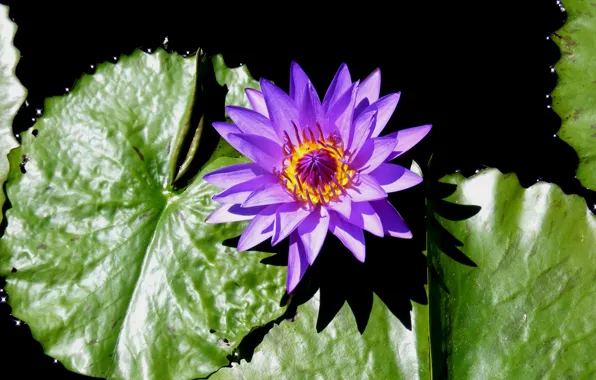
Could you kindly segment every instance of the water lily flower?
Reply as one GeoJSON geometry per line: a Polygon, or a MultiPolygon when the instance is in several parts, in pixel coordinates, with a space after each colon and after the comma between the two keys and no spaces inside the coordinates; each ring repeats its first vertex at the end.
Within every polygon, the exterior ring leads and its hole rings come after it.
{"type": "Polygon", "coordinates": [[[419,126],[380,136],[399,102],[400,92],[380,97],[381,72],[377,69],[361,82],[353,82],[346,63],[340,66],[322,101],[306,74],[294,61],[291,66],[289,95],[266,79],[259,80],[262,91],[247,88],[246,93],[253,110],[229,105],[226,109],[234,124],[215,122],[213,126],[223,138],[253,162],[225,167],[203,176],[206,181],[225,190],[212,198],[221,204],[207,219],[207,223],[222,223],[250,220],[238,243],[237,251],[245,251],[270,238],[273,246],[289,236],[287,291],[292,292],[319,253],[328,231],[335,235],[360,262],[365,260],[364,230],[381,237],[385,235],[400,238],[412,238],[411,232],[398,212],[387,199],[387,194],[409,188],[421,182],[422,178],[404,167],[389,162],[411,148],[429,132],[431,125],[419,126]]]}

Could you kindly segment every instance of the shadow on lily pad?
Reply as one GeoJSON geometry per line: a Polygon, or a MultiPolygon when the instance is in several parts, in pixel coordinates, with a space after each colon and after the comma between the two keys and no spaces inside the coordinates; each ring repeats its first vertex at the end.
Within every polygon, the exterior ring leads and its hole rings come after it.
{"type": "Polygon", "coordinates": [[[481,210],[480,206],[472,205],[462,205],[449,202],[443,199],[454,193],[457,189],[457,185],[439,182],[435,182],[430,188],[428,198],[429,214],[427,223],[429,236],[433,237],[440,250],[455,261],[465,265],[476,267],[477,265],[461,251],[458,247],[463,247],[463,243],[448,232],[439,222],[436,217],[437,215],[445,219],[453,221],[463,221],[477,214],[481,210]]]}
{"type": "MultiPolygon", "coordinates": [[[[406,328],[412,329],[411,312],[413,308],[412,301],[425,305],[428,301],[426,289],[428,274],[439,275],[425,255],[427,232],[433,233],[442,251],[453,259],[465,265],[476,266],[460,249],[463,244],[442,227],[435,217],[435,213],[448,220],[464,220],[474,215],[481,209],[477,206],[459,205],[442,200],[456,190],[457,186],[434,181],[425,188],[421,185],[398,193],[390,194],[390,199],[407,222],[413,234],[413,239],[380,238],[365,232],[367,252],[365,263],[361,263],[350,253],[336,237],[329,233],[320,254],[291,295],[285,293],[280,304],[288,307],[282,316],[262,326],[256,328],[243,339],[234,353],[227,358],[231,361],[238,362],[242,359],[250,362],[256,348],[273,326],[295,316],[298,306],[310,300],[316,292],[320,290],[320,307],[316,327],[317,332],[323,331],[333,320],[342,307],[347,302],[355,318],[359,332],[364,333],[370,317],[375,293],[406,328]],[[431,212],[427,214],[426,198],[431,212]]],[[[273,247],[266,241],[252,250],[274,253],[261,261],[266,265],[287,266],[288,245],[287,240],[273,247]]],[[[239,238],[226,240],[223,244],[235,248],[239,238]]]]}
{"type": "Polygon", "coordinates": [[[206,57],[205,53],[199,50],[197,60],[197,80],[199,84],[196,89],[192,111],[188,117],[189,130],[181,148],[181,152],[185,152],[193,157],[182,155],[178,158],[177,167],[178,171],[187,164],[183,174],[177,178],[174,185],[177,190],[189,185],[215,151],[221,138],[212,126],[212,122],[223,120],[225,115],[224,110],[225,97],[228,89],[219,85],[216,80],[212,60],[206,57]],[[192,148],[195,137],[197,138],[197,145],[192,148]]]}
{"type": "MultiPolygon", "coordinates": [[[[412,307],[411,301],[428,304],[425,287],[427,277],[426,272],[427,265],[424,250],[426,236],[424,222],[425,210],[423,189],[421,185],[409,190],[391,195],[390,201],[399,209],[401,204],[417,205],[400,211],[413,232],[414,238],[409,240],[387,237],[381,238],[365,233],[366,237],[367,255],[364,263],[359,262],[343,245],[335,236],[329,233],[319,256],[291,295],[286,294],[281,301],[282,306],[289,306],[280,320],[292,318],[298,306],[306,302],[319,290],[321,299],[316,329],[319,332],[325,329],[347,301],[355,317],[359,331],[363,333],[366,328],[373,305],[373,293],[376,293],[403,325],[410,330],[412,325],[410,314],[412,307]]],[[[263,264],[287,266],[288,245],[286,241],[272,248],[268,242],[261,244],[253,249],[275,254],[262,260],[263,264]]],[[[252,356],[250,352],[242,352],[242,342],[239,348],[240,356],[248,360],[252,356]]],[[[224,241],[224,245],[236,246],[238,238],[224,241]]],[[[245,339],[251,340],[250,334],[245,339]]]]}

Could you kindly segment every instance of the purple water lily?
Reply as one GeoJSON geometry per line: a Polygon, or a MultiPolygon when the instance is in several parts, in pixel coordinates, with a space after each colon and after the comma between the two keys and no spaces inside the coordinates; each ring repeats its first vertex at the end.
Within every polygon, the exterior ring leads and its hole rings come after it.
{"type": "Polygon", "coordinates": [[[421,182],[422,178],[405,168],[388,162],[410,149],[430,131],[430,124],[380,136],[397,105],[401,93],[389,94],[379,99],[381,75],[378,68],[364,80],[353,82],[346,64],[341,65],[321,102],[310,80],[298,64],[292,62],[289,95],[266,79],[260,81],[262,92],[251,89],[245,90],[253,110],[229,105],[226,111],[235,124],[216,122],[212,124],[222,137],[253,162],[228,166],[205,175],[204,180],[225,190],[212,198],[222,204],[207,219],[207,223],[223,223],[250,220],[238,243],[238,251],[245,251],[270,238],[273,246],[289,236],[287,291],[292,292],[308,267],[315,261],[329,229],[362,263],[365,259],[364,230],[381,237],[385,235],[400,238],[412,238],[411,232],[398,212],[387,199],[387,194],[409,188],[421,182]]]}

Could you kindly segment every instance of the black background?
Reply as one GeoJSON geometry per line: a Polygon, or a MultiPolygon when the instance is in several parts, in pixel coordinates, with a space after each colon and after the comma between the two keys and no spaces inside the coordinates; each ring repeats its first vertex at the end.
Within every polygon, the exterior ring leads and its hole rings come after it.
{"type": "MultiPolygon", "coordinates": [[[[28,91],[28,107],[23,107],[14,122],[15,134],[29,128],[45,97],[63,94],[83,72],[93,72],[92,66],[139,48],[155,50],[168,37],[167,49],[184,54],[202,48],[209,54],[223,53],[228,67],[246,63],[254,78],[266,77],[287,90],[290,61],[295,60],[304,68],[321,96],[342,61],[348,63],[353,79],[362,79],[378,66],[382,73],[382,94],[401,91],[403,96],[387,129],[394,130],[430,123],[434,126],[429,137],[401,159],[402,164],[413,158],[425,167],[432,152],[435,175],[461,170],[467,176],[484,167],[496,167],[504,172],[516,172],[525,188],[540,180],[557,183],[565,192],[583,195],[591,206],[596,200],[594,194],[581,187],[575,177],[578,160],[574,151],[555,136],[561,121],[548,107],[547,94],[555,87],[556,79],[550,68],[559,58],[558,48],[546,37],[564,23],[564,14],[554,0],[542,1],[523,9],[517,2],[481,2],[466,4],[461,2],[399,1],[381,5],[370,2],[354,5],[335,6],[332,12],[296,3],[275,9],[236,9],[231,3],[221,10],[201,5],[176,5],[172,2],[138,6],[80,2],[75,6],[57,2],[39,2],[19,0],[2,2],[11,6],[10,15],[18,25],[15,44],[22,54],[16,74],[28,91]]],[[[33,340],[26,325],[15,326],[8,304],[0,304],[0,359],[4,369],[18,370],[17,379],[56,377],[61,379],[82,378],[67,371],[44,355],[40,345],[33,340]]]]}

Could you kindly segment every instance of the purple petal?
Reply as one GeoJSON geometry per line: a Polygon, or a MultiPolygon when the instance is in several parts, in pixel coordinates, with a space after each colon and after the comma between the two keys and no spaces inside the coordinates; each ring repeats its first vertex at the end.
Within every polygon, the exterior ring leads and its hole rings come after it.
{"type": "Polygon", "coordinates": [[[237,127],[244,133],[262,136],[279,143],[280,141],[269,119],[257,112],[246,108],[234,106],[227,106],[226,111],[237,127]]]}
{"type": "Polygon", "coordinates": [[[309,266],[306,257],[304,246],[299,237],[295,233],[290,235],[290,240],[288,262],[287,279],[286,283],[287,293],[291,293],[295,288],[302,278],[308,267],[309,266]]]}
{"type": "Polygon", "coordinates": [[[359,86],[356,99],[356,108],[365,100],[367,101],[367,106],[377,101],[379,98],[381,83],[381,73],[379,68],[377,68],[365,79],[361,83],[359,86]]]}
{"type": "Polygon", "coordinates": [[[395,135],[398,142],[392,153],[388,158],[387,161],[391,160],[399,156],[410,149],[426,136],[432,128],[432,125],[423,125],[398,131],[386,136],[395,135]]]}
{"type": "Polygon", "coordinates": [[[374,178],[367,174],[360,174],[360,183],[352,187],[346,189],[347,193],[351,198],[352,203],[356,202],[360,202],[381,199],[386,198],[387,194],[378,183],[374,178]]]}
{"type": "Polygon", "coordinates": [[[265,184],[269,184],[272,185],[277,184],[277,179],[274,175],[267,174],[259,176],[247,181],[237,184],[226,189],[218,194],[214,195],[212,199],[220,203],[227,204],[241,204],[257,189],[265,184]]]}
{"type": "Polygon", "coordinates": [[[353,131],[347,150],[353,154],[353,155],[357,155],[359,151],[366,141],[370,138],[371,134],[375,127],[378,112],[375,110],[371,110],[360,115],[353,123],[353,131]]]}
{"type": "Polygon", "coordinates": [[[269,114],[267,108],[262,92],[248,87],[245,91],[253,110],[259,113],[268,118],[269,118],[269,114]]]}
{"type": "Polygon", "coordinates": [[[292,233],[303,220],[310,215],[312,211],[305,208],[301,202],[293,202],[291,203],[286,203],[278,207],[276,214],[276,218],[275,229],[272,241],[272,245],[275,245],[292,233]]]}
{"type": "Polygon", "coordinates": [[[264,137],[252,134],[237,134],[233,133],[228,135],[226,140],[236,149],[257,164],[269,172],[273,172],[276,168],[280,167],[284,158],[281,146],[277,143],[264,137]]]}
{"type": "Polygon", "coordinates": [[[353,118],[355,120],[368,108],[370,104],[369,105],[368,99],[363,99],[360,103],[355,105],[354,109],[353,118]]]}
{"type": "Polygon", "coordinates": [[[277,210],[277,205],[272,205],[265,208],[255,216],[245,229],[240,238],[237,248],[239,252],[245,251],[257,245],[272,236],[273,232],[273,228],[276,208],[277,210]]]}
{"type": "Polygon", "coordinates": [[[392,152],[397,143],[395,136],[389,135],[370,139],[365,142],[359,152],[353,160],[351,165],[355,168],[358,169],[363,173],[369,173],[376,169],[380,165],[387,160],[387,159],[392,152]]]}
{"type": "Polygon", "coordinates": [[[422,182],[423,178],[405,168],[394,164],[384,163],[369,174],[375,179],[387,193],[399,191],[412,187],[422,182]]]}
{"type": "Polygon", "coordinates": [[[266,184],[254,190],[242,204],[242,207],[251,207],[293,202],[295,202],[295,198],[286,191],[283,186],[276,182],[266,184]]]}
{"type": "Polygon", "coordinates": [[[322,105],[325,112],[328,112],[335,103],[348,89],[352,84],[351,77],[348,69],[347,64],[343,63],[339,68],[334,77],[324,97],[323,103],[322,105]]]}
{"type": "Polygon", "coordinates": [[[308,263],[312,265],[319,253],[323,245],[327,232],[329,224],[329,214],[325,208],[320,206],[315,210],[297,227],[297,232],[303,243],[308,263]]]}
{"type": "Polygon", "coordinates": [[[325,133],[329,134],[330,130],[326,127],[328,123],[323,121],[323,113],[319,97],[311,83],[308,83],[302,104],[300,108],[300,125],[304,128],[309,128],[318,134],[318,126],[319,124],[325,133]]]}
{"type": "Polygon", "coordinates": [[[255,217],[255,215],[265,208],[264,207],[244,208],[237,204],[224,204],[220,206],[209,215],[206,220],[206,223],[211,224],[225,223],[242,221],[249,220],[255,217]]]}
{"type": "Polygon", "coordinates": [[[371,136],[376,138],[381,133],[387,124],[393,113],[399,101],[400,97],[400,93],[393,93],[385,96],[373,103],[364,110],[363,113],[369,110],[373,109],[378,111],[377,123],[373,132],[371,136]]]}
{"type": "Polygon", "coordinates": [[[350,217],[351,211],[351,198],[348,196],[341,196],[339,199],[331,202],[326,207],[338,213],[346,218],[346,219],[350,217]]]}
{"type": "Polygon", "coordinates": [[[380,217],[369,203],[370,202],[353,202],[351,205],[351,212],[350,216],[347,220],[349,223],[368,231],[373,234],[381,237],[384,235],[383,230],[383,226],[380,217]]]}
{"type": "Polygon", "coordinates": [[[220,135],[223,138],[227,141],[228,141],[228,136],[231,134],[235,134],[242,133],[242,132],[236,125],[228,123],[222,122],[213,122],[212,125],[220,135]]]}
{"type": "Polygon", "coordinates": [[[263,93],[272,124],[280,141],[284,141],[284,132],[287,133],[292,143],[297,144],[295,133],[294,124],[299,124],[299,114],[298,109],[295,103],[285,92],[275,85],[265,79],[261,79],[260,82],[263,93]]]}
{"type": "Polygon", "coordinates": [[[301,67],[296,62],[292,62],[290,70],[290,87],[289,92],[290,98],[292,98],[299,109],[304,99],[307,89],[307,87],[310,81],[307,75],[301,67]]]}
{"type": "Polygon", "coordinates": [[[332,107],[328,114],[328,120],[329,128],[338,130],[344,142],[347,143],[350,139],[352,132],[352,120],[357,87],[358,87],[358,82],[356,82],[348,89],[332,107]]]}
{"type": "Polygon", "coordinates": [[[247,163],[243,164],[237,164],[224,167],[213,171],[203,176],[203,179],[207,182],[221,188],[225,189],[240,183],[245,182],[266,173],[265,170],[256,164],[252,163],[247,163]]]}
{"type": "Polygon", "coordinates": [[[330,218],[329,229],[353,254],[359,261],[364,262],[365,258],[365,244],[364,235],[362,229],[345,221],[337,214],[333,211],[329,211],[330,218]]]}
{"type": "Polygon", "coordinates": [[[399,213],[388,200],[377,200],[370,203],[382,220],[384,233],[393,237],[408,239],[412,238],[412,234],[405,222],[399,213]]]}

